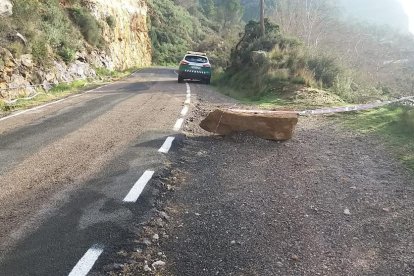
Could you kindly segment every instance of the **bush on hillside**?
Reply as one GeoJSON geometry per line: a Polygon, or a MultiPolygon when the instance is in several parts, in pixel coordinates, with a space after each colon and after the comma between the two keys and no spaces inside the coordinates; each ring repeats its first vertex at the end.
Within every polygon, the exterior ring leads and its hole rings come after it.
{"type": "Polygon", "coordinates": [[[197,41],[201,41],[206,35],[200,22],[197,18],[193,16],[183,7],[174,4],[174,2],[169,0],[161,0],[157,1],[148,1],[151,16],[150,29],[150,36],[153,47],[153,62],[159,64],[177,64],[184,54],[195,47],[197,41]]]}
{"type": "MultiPolygon", "coordinates": [[[[46,65],[45,59],[48,59],[47,55],[54,53],[60,56],[64,61],[69,62],[73,60],[73,53],[81,48],[81,35],[68,16],[67,12],[61,5],[59,0],[42,1],[32,0],[14,0],[13,14],[11,17],[5,18],[0,22],[0,45],[9,49],[17,58],[20,54],[27,53],[32,53],[35,60],[41,64],[46,65]],[[14,36],[17,31],[27,39],[28,43],[25,45],[14,36]]],[[[73,4],[78,4],[78,0],[72,0],[73,4]]]]}
{"type": "Polygon", "coordinates": [[[85,8],[70,8],[69,11],[72,20],[79,28],[86,41],[93,46],[97,46],[101,42],[102,36],[102,30],[98,22],[93,15],[88,12],[85,8]]]}
{"type": "Polygon", "coordinates": [[[157,64],[177,64],[186,52],[191,50],[207,52],[213,65],[214,70],[221,67],[227,67],[230,57],[230,52],[238,38],[238,34],[241,30],[241,25],[242,7],[239,0],[224,1],[220,0],[202,0],[198,1],[178,0],[149,0],[150,28],[150,35],[153,47],[153,62],[157,64]]]}
{"type": "Polygon", "coordinates": [[[247,24],[239,42],[232,51],[230,66],[225,70],[222,81],[218,78],[218,83],[242,91],[241,93],[250,98],[257,99],[269,94],[275,94],[279,95],[288,94],[297,90],[301,90],[304,86],[327,90],[339,96],[344,100],[350,102],[363,102],[374,99],[378,99],[381,91],[368,86],[357,86],[350,72],[347,72],[335,58],[317,52],[310,53],[308,49],[301,43],[299,39],[286,36],[279,31],[279,26],[266,20],[266,36],[260,36],[260,27],[258,22],[251,21],[247,24]]]}
{"type": "Polygon", "coordinates": [[[309,58],[307,61],[307,66],[310,70],[314,72],[316,80],[321,82],[326,87],[332,87],[338,76],[342,74],[342,70],[334,58],[320,55],[309,58]]]}
{"type": "Polygon", "coordinates": [[[404,131],[414,136],[414,109],[410,108],[405,108],[401,115],[401,121],[404,128],[404,131]]]}

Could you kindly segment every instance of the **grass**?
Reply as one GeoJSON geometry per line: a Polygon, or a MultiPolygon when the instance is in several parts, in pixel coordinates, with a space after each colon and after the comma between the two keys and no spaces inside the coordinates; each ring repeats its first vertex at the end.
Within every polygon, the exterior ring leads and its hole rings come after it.
{"type": "MultiPolygon", "coordinates": [[[[291,91],[281,92],[283,89],[274,88],[266,93],[253,97],[251,95],[248,88],[233,87],[233,85],[227,83],[224,79],[224,81],[216,74],[214,73],[212,83],[220,93],[233,98],[244,104],[257,106],[259,108],[268,109],[283,108],[301,110],[305,109],[335,106],[342,106],[346,104],[338,96],[326,91],[307,88],[300,91],[294,91],[303,86],[291,85],[291,91]]],[[[243,83],[243,78],[238,82],[243,83]]]]}
{"type": "Polygon", "coordinates": [[[78,93],[84,90],[92,87],[96,85],[87,80],[78,80],[71,83],[60,84],[56,86],[47,92],[39,90],[38,94],[35,98],[29,99],[19,99],[12,104],[8,104],[1,100],[0,101],[0,114],[5,113],[6,114],[13,111],[25,109],[33,107],[56,100],[66,97],[70,95],[78,93]]]}
{"type": "Polygon", "coordinates": [[[410,110],[406,107],[398,106],[392,106],[364,112],[342,115],[341,118],[346,126],[363,134],[372,135],[382,138],[384,142],[395,154],[402,162],[407,167],[414,172],[414,110],[410,110]]]}
{"type": "Polygon", "coordinates": [[[123,71],[113,71],[106,69],[96,69],[98,80],[90,79],[80,80],[74,81],[70,83],[62,83],[57,85],[47,92],[39,89],[38,94],[35,98],[29,99],[19,99],[12,104],[8,104],[4,101],[0,99],[0,117],[15,110],[19,110],[31,108],[39,105],[60,99],[64,98],[70,95],[76,94],[103,84],[110,81],[115,81],[123,78],[129,75],[137,69],[133,68],[123,71]]]}

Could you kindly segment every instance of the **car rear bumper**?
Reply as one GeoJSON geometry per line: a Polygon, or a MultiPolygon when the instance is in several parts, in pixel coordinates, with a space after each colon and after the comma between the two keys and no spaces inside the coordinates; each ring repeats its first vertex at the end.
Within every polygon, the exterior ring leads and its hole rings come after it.
{"type": "Polygon", "coordinates": [[[211,79],[211,73],[203,72],[198,72],[190,70],[186,70],[184,71],[179,71],[178,74],[180,78],[187,79],[204,80],[211,79]]]}

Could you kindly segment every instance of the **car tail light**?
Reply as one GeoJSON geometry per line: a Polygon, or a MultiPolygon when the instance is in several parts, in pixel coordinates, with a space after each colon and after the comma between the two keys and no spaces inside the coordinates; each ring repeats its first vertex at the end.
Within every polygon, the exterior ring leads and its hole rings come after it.
{"type": "Polygon", "coordinates": [[[205,68],[211,68],[211,65],[210,64],[206,64],[202,66],[205,68]]]}
{"type": "Polygon", "coordinates": [[[190,63],[184,60],[180,62],[180,65],[187,65],[190,63]]]}

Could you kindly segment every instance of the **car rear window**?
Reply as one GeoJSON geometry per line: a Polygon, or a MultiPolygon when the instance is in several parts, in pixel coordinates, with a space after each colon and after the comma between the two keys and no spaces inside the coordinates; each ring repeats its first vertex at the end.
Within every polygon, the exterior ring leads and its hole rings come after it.
{"type": "Polygon", "coordinates": [[[194,63],[207,63],[208,61],[208,59],[204,57],[198,56],[194,56],[188,55],[190,56],[186,56],[185,59],[186,61],[194,63]]]}

